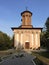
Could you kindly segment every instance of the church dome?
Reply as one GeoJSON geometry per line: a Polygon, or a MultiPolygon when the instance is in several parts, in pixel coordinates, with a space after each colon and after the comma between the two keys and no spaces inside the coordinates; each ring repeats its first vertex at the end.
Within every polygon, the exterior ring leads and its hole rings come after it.
{"type": "Polygon", "coordinates": [[[27,10],[25,12],[24,10],[21,14],[21,16],[25,13],[30,13],[32,16],[32,12],[31,12],[27,10]]]}

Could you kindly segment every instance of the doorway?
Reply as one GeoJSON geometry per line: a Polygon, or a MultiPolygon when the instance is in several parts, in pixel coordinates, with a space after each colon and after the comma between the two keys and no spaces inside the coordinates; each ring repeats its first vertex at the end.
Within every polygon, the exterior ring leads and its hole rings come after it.
{"type": "Polygon", "coordinates": [[[30,45],[29,47],[29,42],[25,42],[25,49],[29,49],[30,45]]]}

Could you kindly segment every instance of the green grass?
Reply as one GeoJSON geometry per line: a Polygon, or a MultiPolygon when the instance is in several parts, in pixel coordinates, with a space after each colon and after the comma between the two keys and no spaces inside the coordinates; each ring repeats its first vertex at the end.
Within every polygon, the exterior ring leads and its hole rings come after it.
{"type": "Polygon", "coordinates": [[[49,59],[43,56],[36,52],[32,52],[32,55],[37,57],[39,60],[45,64],[49,65],[49,59]]]}
{"type": "Polygon", "coordinates": [[[49,59],[49,52],[35,52],[35,53],[40,55],[49,59]]]}
{"type": "Polygon", "coordinates": [[[47,58],[49,58],[49,52],[40,52],[39,54],[47,58]]]}
{"type": "Polygon", "coordinates": [[[35,58],[34,61],[36,64],[37,65],[46,65],[44,63],[37,58],[35,58]]]}

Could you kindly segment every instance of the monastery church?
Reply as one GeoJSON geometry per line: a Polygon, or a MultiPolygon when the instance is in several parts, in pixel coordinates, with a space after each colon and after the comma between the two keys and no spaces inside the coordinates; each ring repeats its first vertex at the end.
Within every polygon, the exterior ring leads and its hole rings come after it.
{"type": "Polygon", "coordinates": [[[31,16],[32,18],[32,12],[31,12],[27,10],[26,10],[21,13],[22,19],[21,18],[22,24],[18,27],[12,27],[12,28],[14,35],[14,47],[17,49],[20,47],[25,50],[28,49],[32,50],[36,49],[40,49],[40,36],[42,29],[43,28],[39,28],[33,27],[34,26],[30,23],[32,23],[31,16]]]}

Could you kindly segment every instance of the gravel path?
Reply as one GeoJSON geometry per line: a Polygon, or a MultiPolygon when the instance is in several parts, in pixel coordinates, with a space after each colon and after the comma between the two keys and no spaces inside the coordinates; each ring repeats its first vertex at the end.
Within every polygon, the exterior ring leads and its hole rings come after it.
{"type": "Polygon", "coordinates": [[[11,55],[11,57],[7,58],[9,59],[3,60],[0,64],[1,65],[36,65],[33,60],[35,58],[30,54],[26,53],[22,53],[25,55],[22,57],[18,57],[18,59],[15,55],[11,55]]]}

